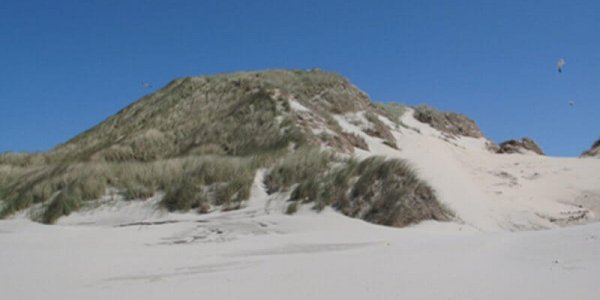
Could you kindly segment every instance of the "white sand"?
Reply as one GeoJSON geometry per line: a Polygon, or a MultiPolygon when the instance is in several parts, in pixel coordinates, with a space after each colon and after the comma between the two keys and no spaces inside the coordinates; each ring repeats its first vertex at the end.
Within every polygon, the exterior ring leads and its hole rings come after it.
{"type": "Polygon", "coordinates": [[[381,155],[406,159],[415,167],[421,177],[432,185],[442,202],[455,211],[465,225],[479,231],[489,232],[505,230],[509,231],[551,228],[577,223],[584,223],[598,220],[600,213],[598,205],[600,201],[600,161],[593,159],[565,158],[548,157],[529,154],[495,154],[487,151],[485,145],[488,140],[482,139],[466,138],[448,139],[431,127],[415,120],[410,110],[402,117],[402,122],[413,129],[400,127],[395,133],[400,151],[387,146],[379,139],[371,137],[362,132],[360,128],[347,121],[354,118],[354,114],[348,117],[338,116],[337,120],[346,131],[352,132],[363,137],[369,145],[370,152],[358,151],[358,156],[381,155]]]}
{"type": "Polygon", "coordinates": [[[396,133],[400,150],[395,150],[364,134],[341,115],[337,118],[345,129],[364,136],[370,147],[370,152],[357,152],[359,156],[379,154],[408,159],[423,178],[431,183],[441,200],[455,211],[460,219],[449,223],[426,222],[410,228],[397,229],[374,225],[345,217],[330,210],[317,214],[305,207],[295,216],[284,215],[281,196],[268,197],[261,184],[262,171],[258,173],[247,207],[243,210],[204,215],[167,213],[155,207],[158,198],[143,202],[113,202],[95,209],[78,212],[51,226],[34,223],[22,216],[0,221],[0,294],[3,299],[542,299],[600,299],[600,224],[595,223],[600,205],[600,160],[552,158],[529,155],[497,155],[485,152],[485,140],[465,139],[445,141],[440,133],[416,121],[408,114],[402,119],[405,124],[419,129],[421,133],[402,127],[396,133]]]}
{"type": "Polygon", "coordinates": [[[310,112],[310,110],[297,101],[292,98],[293,99],[289,99],[290,106],[293,110],[301,112],[310,112]]]}
{"type": "Polygon", "coordinates": [[[415,228],[396,229],[373,225],[328,211],[321,214],[304,214],[288,216],[273,212],[266,214],[264,209],[245,209],[241,211],[201,216],[170,214],[170,219],[179,223],[117,227],[105,225],[63,225],[45,226],[22,219],[0,221],[0,285],[4,299],[311,299],[598,299],[600,288],[597,283],[600,273],[600,225],[596,224],[544,231],[511,233],[507,232],[483,234],[457,232],[457,225],[429,223],[415,228]],[[449,232],[440,232],[440,228],[446,228],[449,232]]]}

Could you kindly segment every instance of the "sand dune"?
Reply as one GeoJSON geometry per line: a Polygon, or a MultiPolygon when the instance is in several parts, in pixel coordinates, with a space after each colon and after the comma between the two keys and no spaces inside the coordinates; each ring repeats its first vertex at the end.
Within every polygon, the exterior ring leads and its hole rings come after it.
{"type": "Polygon", "coordinates": [[[344,130],[360,135],[368,142],[370,151],[357,151],[357,156],[383,155],[407,159],[434,188],[442,202],[458,215],[452,223],[427,222],[403,229],[389,228],[346,217],[330,209],[318,214],[306,206],[293,216],[284,215],[284,195],[267,195],[262,185],[262,171],[257,173],[250,199],[242,210],[201,215],[168,213],[156,206],[160,196],[143,202],[104,198],[101,206],[88,208],[60,219],[57,225],[49,226],[31,222],[23,214],[0,222],[0,274],[3,299],[356,299],[598,299],[600,292],[597,280],[600,276],[600,224],[594,223],[600,215],[600,159],[558,158],[519,154],[499,155],[485,150],[486,139],[450,138],[414,119],[409,111],[402,119],[404,125],[394,131],[399,150],[388,147],[380,140],[367,135],[348,120],[357,116],[336,116],[344,130]]]}

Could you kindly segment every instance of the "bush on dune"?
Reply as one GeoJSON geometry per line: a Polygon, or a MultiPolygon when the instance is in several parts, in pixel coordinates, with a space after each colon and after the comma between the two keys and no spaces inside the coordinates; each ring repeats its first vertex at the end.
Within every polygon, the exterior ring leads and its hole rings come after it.
{"type": "Polygon", "coordinates": [[[314,203],[314,208],[320,210],[327,206],[331,206],[346,215],[378,224],[401,227],[427,220],[447,221],[454,217],[452,213],[438,201],[433,190],[424,182],[417,178],[414,171],[404,161],[397,159],[386,159],[382,157],[371,157],[359,162],[353,159],[338,161],[336,166],[300,179],[289,197],[292,202],[288,208],[288,213],[295,212],[299,203],[314,203]]]}

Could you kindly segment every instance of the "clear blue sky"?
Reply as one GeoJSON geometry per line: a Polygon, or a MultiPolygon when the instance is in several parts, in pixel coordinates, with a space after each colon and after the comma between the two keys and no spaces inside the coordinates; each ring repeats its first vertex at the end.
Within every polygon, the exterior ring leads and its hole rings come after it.
{"type": "Polygon", "coordinates": [[[561,156],[578,155],[600,137],[600,1],[281,1],[228,1],[224,0],[186,1],[113,0],[49,1],[2,0],[0,4],[0,151],[30,151],[47,150],[98,123],[152,90],[142,88],[142,81],[151,82],[155,90],[177,77],[269,68],[319,68],[342,73],[377,101],[395,101],[408,104],[428,104],[443,110],[461,112],[476,120],[488,137],[495,141],[525,136],[535,138],[549,154],[561,156]],[[557,74],[554,63],[563,56],[567,62],[564,74],[557,74]],[[568,106],[569,100],[576,101],[573,109],[568,106]]]}

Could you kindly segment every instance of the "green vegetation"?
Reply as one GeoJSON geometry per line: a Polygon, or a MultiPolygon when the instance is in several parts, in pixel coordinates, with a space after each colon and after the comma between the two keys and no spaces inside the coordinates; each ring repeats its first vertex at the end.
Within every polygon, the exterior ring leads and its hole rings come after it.
{"type": "Polygon", "coordinates": [[[381,224],[401,225],[425,218],[444,219],[446,215],[428,186],[416,179],[403,163],[380,158],[361,161],[336,157],[335,152],[352,153],[355,147],[367,150],[369,145],[359,136],[343,131],[333,115],[362,112],[370,123],[368,133],[383,139],[388,146],[395,147],[396,142],[388,126],[379,119],[378,114],[398,123],[404,107],[393,104],[373,105],[365,94],[340,75],[317,70],[301,71],[272,70],[259,72],[245,72],[174,80],[162,89],[137,101],[106,120],[47,153],[0,153],[0,219],[35,205],[34,219],[50,224],[81,207],[88,201],[96,200],[114,189],[125,199],[146,199],[157,193],[164,193],[161,204],[169,210],[206,212],[213,209],[238,209],[249,196],[256,169],[269,168],[264,181],[269,192],[289,192],[292,200],[287,212],[294,213],[302,203],[313,202],[317,210],[330,205],[348,215],[381,224]],[[293,110],[291,101],[296,102],[309,110],[293,110]],[[332,152],[321,151],[321,145],[327,145],[332,152]]]}
{"type": "Polygon", "coordinates": [[[316,175],[322,173],[330,167],[329,164],[334,160],[334,154],[330,152],[324,152],[317,148],[312,148],[306,147],[298,150],[285,157],[274,165],[265,177],[265,185],[269,193],[280,191],[286,191],[291,185],[316,175]]]}
{"type": "Polygon", "coordinates": [[[186,78],[175,80],[161,90],[134,103],[95,127],[79,135],[46,155],[52,157],[52,162],[93,161],[146,161],[200,154],[223,154],[237,156],[252,155],[278,149],[291,143],[302,144],[313,138],[297,126],[296,116],[290,109],[290,97],[307,107],[334,129],[338,125],[331,117],[331,113],[344,113],[368,108],[369,101],[367,96],[339,75],[316,70],[306,71],[293,71],[273,70],[260,72],[244,72],[203,77],[186,78]]]}
{"type": "Polygon", "coordinates": [[[365,118],[374,126],[370,128],[364,129],[365,133],[383,139],[385,144],[393,148],[397,148],[395,137],[393,135],[388,126],[383,123],[376,114],[368,110],[365,114],[365,118]]]}
{"type": "MultiPolygon", "coordinates": [[[[453,215],[450,211],[437,201],[435,194],[427,184],[417,178],[414,172],[404,161],[396,159],[386,159],[382,157],[371,157],[359,162],[353,159],[329,161],[330,168],[321,169],[318,173],[307,173],[303,176],[296,177],[296,185],[290,196],[291,203],[288,207],[287,213],[294,213],[297,209],[298,203],[314,203],[314,208],[320,210],[327,206],[332,206],[346,215],[378,224],[401,227],[429,219],[444,221],[451,219],[453,215]]],[[[271,172],[280,172],[275,167],[271,172]]],[[[319,171],[311,167],[305,167],[314,171],[319,171]]],[[[293,185],[289,182],[287,186],[293,185]]]]}
{"type": "Polygon", "coordinates": [[[483,136],[478,126],[474,121],[463,115],[455,113],[441,112],[429,106],[419,106],[414,108],[414,117],[420,122],[429,124],[429,125],[450,137],[463,136],[478,138],[483,136]]]}
{"type": "Polygon", "coordinates": [[[235,208],[249,196],[250,186],[256,169],[273,163],[290,149],[311,143],[310,137],[297,126],[287,98],[277,93],[294,94],[301,98],[320,89],[345,82],[340,76],[319,72],[309,75],[305,72],[271,71],[242,73],[175,80],[161,90],[134,103],[100,124],[47,153],[12,153],[0,154],[0,217],[5,217],[35,204],[41,205],[43,213],[38,220],[51,224],[59,217],[77,209],[86,201],[97,199],[109,188],[117,188],[125,199],[147,198],[159,191],[165,192],[164,206],[172,210],[198,209],[205,212],[211,205],[229,209],[235,208]]]}
{"type": "Polygon", "coordinates": [[[108,187],[117,188],[126,199],[147,198],[159,191],[167,191],[162,203],[171,210],[188,210],[192,208],[201,208],[205,211],[211,205],[234,205],[248,198],[257,163],[258,158],[242,158],[209,156],[197,157],[188,157],[150,162],[93,162],[30,168],[0,168],[0,188],[5,203],[0,211],[1,218],[37,203],[43,203],[45,212],[40,220],[46,223],[52,223],[62,215],[67,215],[78,208],[86,201],[97,199],[104,195],[108,187]],[[210,196],[204,191],[212,191],[210,196]]]}
{"type": "Polygon", "coordinates": [[[406,111],[407,111],[407,107],[404,105],[392,102],[387,103],[373,103],[373,107],[375,108],[375,111],[389,119],[391,121],[398,125],[401,125],[401,118],[406,111]]]}

